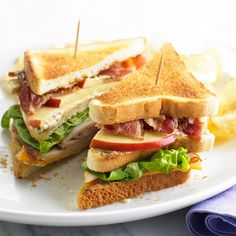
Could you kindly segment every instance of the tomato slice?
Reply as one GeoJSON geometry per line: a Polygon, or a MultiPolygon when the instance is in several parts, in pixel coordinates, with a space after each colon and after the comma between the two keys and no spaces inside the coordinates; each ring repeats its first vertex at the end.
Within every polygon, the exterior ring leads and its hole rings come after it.
{"type": "Polygon", "coordinates": [[[130,68],[135,67],[135,66],[134,62],[132,58],[131,58],[127,59],[127,60],[122,62],[121,65],[121,67],[129,69],[130,68]]]}
{"type": "Polygon", "coordinates": [[[60,107],[61,99],[54,98],[50,98],[44,105],[44,106],[51,107],[56,107],[56,108],[60,107]]]}
{"type": "Polygon", "coordinates": [[[146,62],[146,60],[144,56],[143,55],[139,55],[133,58],[133,62],[137,69],[144,65],[146,62]]]}
{"type": "Polygon", "coordinates": [[[28,125],[34,128],[35,128],[39,129],[40,127],[41,121],[39,120],[29,120],[28,123],[28,125]]]}

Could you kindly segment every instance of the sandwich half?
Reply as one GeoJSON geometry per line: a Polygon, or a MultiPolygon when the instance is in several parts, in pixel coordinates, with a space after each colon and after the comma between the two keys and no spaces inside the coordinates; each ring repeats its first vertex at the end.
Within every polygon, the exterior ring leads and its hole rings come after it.
{"type": "Polygon", "coordinates": [[[72,155],[77,154],[82,150],[88,146],[97,129],[94,122],[89,117],[88,105],[89,101],[115,85],[120,80],[129,74],[135,71],[145,64],[145,60],[144,55],[146,47],[146,43],[144,38],[134,38],[136,39],[120,40],[109,42],[99,42],[81,45],[78,51],[76,58],[73,57],[73,48],[55,49],[40,51],[26,51],[24,57],[24,70],[19,72],[11,72],[10,75],[17,76],[20,83],[19,99],[20,105],[14,105],[7,110],[2,119],[2,128],[10,128],[10,119],[13,119],[11,130],[11,139],[13,156],[14,170],[15,175],[20,178],[24,178],[29,176],[39,169],[51,163],[72,155]]]}
{"type": "Polygon", "coordinates": [[[197,153],[211,150],[214,143],[214,135],[207,130],[208,117],[217,113],[218,103],[216,96],[212,93],[188,71],[177,53],[170,44],[164,44],[161,50],[163,54],[156,52],[151,59],[139,70],[129,75],[116,86],[90,102],[89,109],[90,116],[100,129],[91,142],[86,161],[81,165],[85,172],[85,183],[78,195],[78,205],[81,210],[101,206],[137,196],[145,192],[154,191],[184,183],[189,178],[191,169],[201,169],[201,159],[197,153]],[[156,80],[158,71],[160,67],[158,83],[156,80]]]}

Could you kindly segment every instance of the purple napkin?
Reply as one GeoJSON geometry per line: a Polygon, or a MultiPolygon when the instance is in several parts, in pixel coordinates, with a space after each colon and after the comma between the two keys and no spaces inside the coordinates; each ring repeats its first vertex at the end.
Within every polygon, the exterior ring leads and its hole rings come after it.
{"type": "Polygon", "coordinates": [[[195,205],[191,208],[187,214],[186,219],[187,225],[189,229],[193,234],[198,235],[216,235],[225,236],[236,235],[236,184],[235,186],[209,199],[199,203],[195,205]]]}

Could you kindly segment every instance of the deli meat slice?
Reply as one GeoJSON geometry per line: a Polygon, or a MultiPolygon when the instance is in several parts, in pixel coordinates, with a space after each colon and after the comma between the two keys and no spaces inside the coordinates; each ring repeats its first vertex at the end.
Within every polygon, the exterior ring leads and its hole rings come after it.
{"type": "Polygon", "coordinates": [[[135,137],[133,138],[143,139],[144,131],[143,124],[142,120],[134,120],[136,121],[131,121],[123,123],[121,123],[110,125],[106,125],[103,127],[104,129],[109,131],[115,134],[122,134],[126,136],[135,137]]]}

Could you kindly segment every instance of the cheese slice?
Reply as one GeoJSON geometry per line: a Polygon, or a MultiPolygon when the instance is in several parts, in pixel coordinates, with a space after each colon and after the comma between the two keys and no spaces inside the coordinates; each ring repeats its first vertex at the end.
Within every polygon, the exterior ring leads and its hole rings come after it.
{"type": "Polygon", "coordinates": [[[51,159],[40,160],[38,159],[34,159],[29,155],[24,146],[22,146],[22,147],[19,153],[18,152],[18,157],[17,159],[25,164],[30,165],[38,166],[42,167],[47,165],[53,162],[53,161],[57,160],[57,158],[51,159]]]}
{"type": "Polygon", "coordinates": [[[95,97],[114,86],[118,82],[112,81],[112,82],[101,84],[99,85],[81,89],[69,94],[59,96],[56,98],[61,99],[61,103],[59,108],[49,107],[44,106],[38,109],[35,113],[31,115],[27,115],[23,112],[24,121],[32,137],[39,141],[46,139],[50,134],[54,132],[54,130],[73,116],[83,111],[88,107],[88,103],[95,97]],[[30,126],[29,122],[33,120],[40,120],[40,129],[36,129],[30,126]]]}

